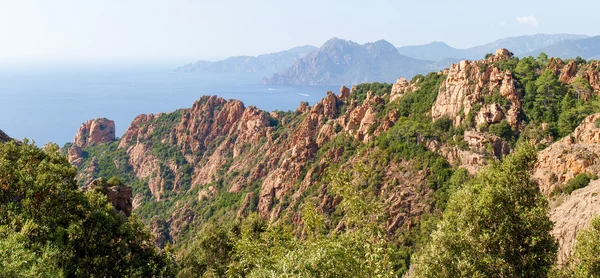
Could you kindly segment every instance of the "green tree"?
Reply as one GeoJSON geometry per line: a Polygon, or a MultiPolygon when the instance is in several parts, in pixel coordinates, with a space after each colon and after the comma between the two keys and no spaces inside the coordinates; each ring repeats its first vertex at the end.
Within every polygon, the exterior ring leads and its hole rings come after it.
{"type": "Polygon", "coordinates": [[[548,63],[549,58],[547,54],[543,52],[539,54],[537,58],[540,62],[542,65],[546,65],[547,61],[548,63]]]}
{"type": "Polygon", "coordinates": [[[53,276],[112,277],[135,276],[171,276],[174,272],[173,265],[168,255],[159,253],[153,245],[152,237],[145,227],[133,217],[127,219],[118,214],[108,202],[106,196],[98,192],[82,192],[78,187],[75,178],[76,170],[59,151],[56,145],[50,145],[41,150],[25,139],[22,144],[11,142],[0,145],[0,255],[0,260],[3,265],[10,261],[7,268],[0,269],[11,276],[7,269],[28,269],[23,273],[38,277],[53,276]]]}
{"type": "Polygon", "coordinates": [[[591,97],[593,92],[593,88],[591,86],[588,81],[581,77],[576,77],[572,82],[570,85],[572,91],[576,97],[577,101],[586,101],[591,97]]]}
{"type": "Polygon", "coordinates": [[[222,224],[218,224],[211,222],[207,224],[188,248],[184,249],[179,264],[179,270],[178,277],[224,277],[226,273],[228,266],[231,262],[234,243],[236,239],[234,230],[236,227],[227,227],[222,224]]]}
{"type": "Polygon", "coordinates": [[[565,94],[565,91],[557,76],[550,70],[546,70],[536,81],[535,84],[537,88],[533,108],[532,119],[550,123],[556,122],[560,113],[560,104],[565,94]]]}
{"type": "Polygon", "coordinates": [[[308,204],[303,207],[302,216],[305,239],[298,238],[293,234],[291,226],[282,223],[267,225],[256,225],[257,221],[252,216],[242,224],[240,239],[235,242],[233,260],[226,274],[232,277],[395,277],[407,270],[407,255],[395,248],[386,238],[383,219],[384,214],[380,202],[366,197],[370,189],[365,185],[369,174],[365,167],[358,164],[354,168],[356,175],[346,171],[330,175],[331,191],[342,200],[337,208],[343,216],[341,227],[337,232],[324,233],[325,217],[319,213],[314,205],[308,204]]]}
{"type": "Polygon", "coordinates": [[[539,68],[539,64],[533,57],[529,56],[524,58],[519,61],[515,69],[515,76],[519,81],[521,85],[525,86],[527,83],[535,81],[537,77],[537,71],[539,68]]]}
{"type": "Polygon", "coordinates": [[[451,198],[438,229],[432,234],[430,242],[413,258],[414,277],[545,277],[554,261],[557,245],[550,233],[553,225],[547,215],[547,202],[540,193],[538,187],[530,178],[530,173],[535,163],[536,154],[531,146],[518,148],[513,155],[509,156],[501,163],[491,165],[451,198]]]}

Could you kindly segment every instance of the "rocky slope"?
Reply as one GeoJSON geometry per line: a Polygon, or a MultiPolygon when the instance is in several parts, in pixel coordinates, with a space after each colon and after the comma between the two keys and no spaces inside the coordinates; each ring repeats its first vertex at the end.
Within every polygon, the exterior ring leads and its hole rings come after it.
{"type": "Polygon", "coordinates": [[[317,49],[315,46],[301,46],[275,53],[259,55],[260,56],[238,56],[230,57],[224,60],[215,62],[204,61],[200,61],[180,67],[175,71],[188,72],[208,72],[229,73],[252,72],[274,73],[286,69],[299,59],[305,56],[311,52],[317,49]]]}
{"type": "Polygon", "coordinates": [[[600,129],[597,122],[600,118],[600,114],[594,114],[586,118],[580,126],[570,135],[565,137],[549,146],[538,154],[538,162],[536,166],[536,170],[533,176],[540,184],[540,188],[543,193],[548,196],[555,189],[559,186],[572,179],[579,174],[584,173],[595,174],[600,173],[600,129]]]}
{"type": "Polygon", "coordinates": [[[561,266],[570,255],[573,247],[576,242],[576,236],[578,231],[582,229],[587,228],[593,217],[600,215],[600,198],[598,197],[600,193],[600,181],[597,180],[590,183],[587,187],[574,191],[568,196],[564,196],[560,204],[550,210],[550,218],[555,224],[552,234],[557,238],[559,245],[558,258],[558,262],[561,266]]]}
{"type": "Polygon", "coordinates": [[[367,82],[393,82],[398,76],[411,77],[417,74],[432,71],[431,61],[420,60],[400,55],[393,45],[384,40],[362,45],[350,41],[334,38],[326,42],[322,47],[299,60],[290,67],[262,81],[266,84],[294,84],[299,85],[336,84],[357,84],[367,82]]]}
{"type": "MultiPolygon", "coordinates": [[[[576,128],[574,132],[539,152],[538,160],[532,177],[539,182],[541,192],[548,197],[556,189],[564,185],[579,174],[586,173],[593,175],[600,173],[600,129],[597,122],[600,118],[600,114],[595,114],[588,117],[576,128]]],[[[600,200],[597,195],[600,191],[600,181],[596,180],[592,182],[584,188],[576,190],[571,193],[551,197],[551,208],[550,217],[555,223],[553,234],[559,242],[559,251],[558,256],[559,264],[563,264],[571,253],[577,233],[581,229],[585,228],[593,217],[600,214],[600,200]]]]}
{"type": "MultiPolygon", "coordinates": [[[[339,94],[329,92],[321,101],[310,106],[304,102],[293,112],[265,112],[236,100],[227,100],[214,96],[204,96],[189,108],[167,113],[138,115],[121,138],[114,142],[114,136],[90,136],[102,130],[84,123],[69,153],[71,162],[79,167],[81,179],[89,181],[101,176],[108,178],[113,174],[124,178],[133,188],[132,207],[145,222],[151,225],[162,245],[168,241],[178,244],[184,242],[191,232],[212,219],[234,219],[254,212],[271,221],[288,221],[300,223],[302,205],[310,201],[322,212],[334,219],[328,224],[330,229],[343,229],[343,216],[335,213],[340,200],[331,191],[330,179],[333,173],[351,172],[362,187],[370,189],[373,200],[381,201],[386,214],[386,227],[389,235],[413,232],[423,215],[436,214],[451,186],[450,178],[463,167],[472,175],[492,160],[500,159],[510,151],[528,127],[549,126],[554,123],[530,122],[526,108],[528,104],[517,75],[513,73],[519,60],[508,50],[502,48],[485,60],[460,62],[447,69],[408,80],[400,77],[394,84],[361,84],[351,88],[341,87],[339,94]],[[366,165],[369,173],[367,178],[360,178],[360,165],[366,165]],[[510,134],[495,132],[500,126],[510,134]],[[100,140],[87,138],[110,138],[100,140]]],[[[581,153],[588,154],[595,152],[596,136],[595,116],[591,116],[569,137],[565,137],[541,153],[535,176],[543,192],[547,193],[581,171],[594,171],[597,158],[581,159],[581,153]],[[554,180],[550,175],[559,172],[563,178],[554,180]],[[572,163],[559,163],[562,154],[572,163]]],[[[578,76],[588,82],[595,95],[599,92],[598,82],[600,74],[595,61],[583,64],[552,58],[531,73],[538,76],[548,68],[566,89],[578,76]]],[[[340,47],[358,47],[343,42],[340,47]]],[[[550,136],[546,143],[551,144],[554,137],[550,136]]]]}
{"type": "MultiPolygon", "coordinates": [[[[351,142],[367,143],[391,128],[399,117],[392,111],[384,113],[383,106],[389,102],[389,97],[367,92],[363,101],[352,98],[363,89],[341,87],[339,95],[329,92],[323,100],[312,106],[301,104],[297,111],[289,113],[268,113],[234,100],[227,101],[215,96],[203,97],[190,108],[164,114],[137,116],[119,141],[114,143],[126,159],[136,180],[143,181],[144,188],[134,187],[134,206],[143,211],[149,207],[173,199],[175,194],[190,199],[189,203],[176,201],[164,218],[152,220],[157,231],[164,231],[157,237],[177,242],[191,224],[204,221],[201,210],[192,208],[193,204],[218,203],[224,195],[236,199],[235,204],[226,210],[240,216],[255,211],[263,217],[274,221],[283,218],[298,219],[299,212],[291,208],[300,206],[309,195],[317,201],[321,210],[332,214],[339,200],[334,199],[322,179],[330,166],[349,170],[357,163],[368,163],[382,154],[376,148],[370,147],[359,155],[351,142]]],[[[385,163],[390,168],[379,167],[382,180],[377,182],[381,199],[385,202],[389,213],[387,228],[391,233],[400,228],[408,229],[422,214],[432,212],[433,190],[423,186],[431,173],[422,170],[414,161],[393,159],[385,163]]],[[[100,157],[90,157],[78,165],[88,180],[97,176],[100,157]]],[[[99,146],[91,145],[83,149],[90,152],[99,146]]],[[[119,159],[115,158],[115,172],[119,159]]]]}

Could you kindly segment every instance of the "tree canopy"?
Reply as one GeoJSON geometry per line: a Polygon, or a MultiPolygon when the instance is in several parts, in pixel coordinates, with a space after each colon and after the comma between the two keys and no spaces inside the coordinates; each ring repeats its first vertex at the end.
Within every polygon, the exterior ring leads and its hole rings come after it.
{"type": "Polygon", "coordinates": [[[535,183],[530,180],[530,172],[535,162],[536,152],[530,147],[522,147],[501,162],[490,166],[455,194],[451,198],[436,231],[432,233],[431,240],[416,256],[412,262],[414,267],[414,277],[545,277],[555,260],[557,245],[550,233],[553,225],[547,215],[547,203],[535,183]]]}

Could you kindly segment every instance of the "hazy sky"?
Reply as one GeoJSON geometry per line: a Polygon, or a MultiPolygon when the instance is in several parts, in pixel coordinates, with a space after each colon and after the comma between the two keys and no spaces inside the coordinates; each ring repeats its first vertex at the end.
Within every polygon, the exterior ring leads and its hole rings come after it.
{"type": "Polygon", "coordinates": [[[436,41],[443,41],[460,48],[486,43],[502,37],[541,33],[570,33],[598,35],[600,1],[563,0],[559,1],[524,0],[484,1],[479,0],[427,1],[399,1],[373,0],[369,1],[285,0],[217,0],[211,1],[189,0],[0,0],[0,62],[117,61],[214,59],[234,55],[254,55],[279,51],[296,46],[310,44],[318,46],[333,36],[362,43],[385,39],[397,46],[420,44],[436,41]]]}

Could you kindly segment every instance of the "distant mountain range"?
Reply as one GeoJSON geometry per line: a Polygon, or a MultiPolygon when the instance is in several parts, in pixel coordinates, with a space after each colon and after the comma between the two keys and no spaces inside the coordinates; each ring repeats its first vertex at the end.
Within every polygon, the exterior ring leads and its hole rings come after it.
{"type": "Polygon", "coordinates": [[[543,52],[553,57],[570,58],[581,57],[585,59],[600,59],[600,36],[593,37],[571,34],[538,34],[505,38],[486,44],[464,49],[454,48],[443,42],[434,42],[422,45],[396,47],[384,40],[361,45],[357,43],[337,38],[330,39],[322,47],[304,46],[276,53],[261,55],[256,57],[246,56],[231,57],[222,61],[214,62],[201,61],[181,67],[177,71],[196,72],[263,72],[274,75],[262,79],[262,84],[283,84],[306,85],[331,84],[355,84],[367,82],[393,82],[399,77],[410,78],[415,75],[445,68],[452,64],[464,59],[471,60],[483,59],[487,53],[494,53],[497,48],[507,48],[517,56],[537,56],[543,52]]]}
{"type": "Polygon", "coordinates": [[[527,55],[536,56],[543,52],[552,57],[570,58],[574,58],[578,56],[582,58],[587,59],[600,60],[600,36],[596,36],[583,39],[575,40],[565,41],[538,49],[532,52],[527,55]]]}
{"type": "Polygon", "coordinates": [[[399,54],[395,47],[390,43],[384,40],[362,45],[355,42],[334,38],[328,41],[320,48],[295,62],[291,67],[273,75],[272,77],[263,79],[263,84],[292,84],[296,85],[305,84],[311,85],[328,84],[354,84],[377,81],[384,82],[393,82],[400,76],[411,76],[432,70],[433,61],[427,61],[416,59],[399,54]]]}
{"type": "Polygon", "coordinates": [[[523,56],[524,54],[535,53],[539,54],[542,51],[536,52],[536,51],[553,45],[569,41],[585,39],[590,38],[584,35],[562,34],[536,34],[516,37],[512,37],[500,39],[493,42],[482,45],[464,49],[460,49],[454,48],[442,42],[433,42],[428,44],[422,45],[398,47],[398,52],[403,55],[419,59],[441,61],[446,59],[457,60],[467,59],[472,60],[482,59],[488,53],[494,53],[497,48],[507,48],[517,56],[523,56]]]}
{"type": "Polygon", "coordinates": [[[260,56],[234,56],[221,61],[212,62],[201,60],[194,63],[186,65],[175,70],[185,72],[226,72],[230,73],[245,72],[256,72],[273,73],[281,71],[291,66],[296,61],[318,48],[314,46],[306,45],[275,53],[259,55],[260,56]]]}

